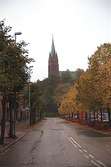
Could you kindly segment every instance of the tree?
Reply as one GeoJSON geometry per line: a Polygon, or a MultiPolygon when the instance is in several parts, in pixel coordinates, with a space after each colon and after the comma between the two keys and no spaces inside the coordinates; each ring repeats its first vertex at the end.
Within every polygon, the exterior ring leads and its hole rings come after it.
{"type": "Polygon", "coordinates": [[[97,91],[98,96],[101,101],[101,105],[100,109],[104,107],[108,109],[107,110],[109,114],[109,122],[110,120],[110,112],[111,106],[110,102],[111,96],[111,78],[110,80],[111,76],[111,45],[110,43],[106,43],[102,45],[101,45],[94,54],[94,55],[91,56],[91,58],[89,58],[89,68],[93,76],[93,79],[95,83],[96,93],[97,91]]]}
{"type": "Polygon", "coordinates": [[[62,81],[65,82],[72,82],[71,72],[68,70],[64,71],[63,70],[61,77],[62,81]]]}
{"type": "Polygon", "coordinates": [[[31,102],[31,110],[30,108],[31,112],[30,110],[31,116],[31,124],[37,123],[36,122],[36,121],[41,119],[42,118],[43,110],[43,102],[41,98],[41,91],[38,83],[36,81],[35,83],[31,83],[30,87],[30,91],[31,95],[30,96],[31,100],[30,98],[31,102]]]}
{"type": "MultiPolygon", "coordinates": [[[[81,72],[81,73],[78,80],[76,80],[74,87],[74,89],[76,84],[76,90],[77,92],[76,97],[73,93],[73,100],[74,108],[78,111],[80,112],[85,111],[90,113],[92,111],[94,115],[96,114],[94,113],[99,111],[101,114],[101,121],[102,119],[102,112],[103,108],[107,108],[108,113],[109,117],[109,122],[111,117],[110,115],[111,105],[110,99],[111,101],[111,44],[107,43],[104,44],[97,48],[96,52],[87,60],[89,60],[89,64],[88,68],[85,72],[81,72]]],[[[70,114],[70,108],[72,104],[70,103],[70,96],[67,94],[65,98],[63,100],[60,106],[60,111],[66,111],[67,110],[70,114]],[[69,107],[68,111],[66,108],[66,105],[68,109],[69,107]]],[[[71,92],[69,90],[68,92],[72,93],[72,89],[71,92]]],[[[95,120],[95,116],[94,117],[95,120]]]]}
{"type": "Polygon", "coordinates": [[[74,87],[70,87],[68,91],[65,95],[60,104],[59,111],[60,114],[63,115],[68,115],[73,117],[73,114],[77,111],[77,107],[76,100],[77,92],[76,85],[72,86],[74,87]]]}
{"type": "MultiPolygon", "coordinates": [[[[12,109],[13,111],[15,116],[16,108],[16,92],[20,91],[23,87],[26,82],[28,81],[29,77],[29,69],[28,64],[33,61],[32,60],[31,58],[28,58],[28,52],[25,48],[26,44],[23,40],[22,42],[16,44],[14,39],[9,34],[11,30],[11,27],[6,27],[4,21],[1,21],[0,24],[0,91],[2,92],[3,96],[3,109],[1,128],[1,143],[3,143],[5,130],[5,113],[6,99],[8,99],[8,96],[13,94],[13,98],[12,96],[9,97],[13,99],[8,102],[13,103],[13,105],[9,105],[11,106],[10,111],[12,114],[12,109]]],[[[11,113],[10,115],[10,135],[11,137],[16,134],[14,134],[14,122],[12,127],[12,115],[11,113]],[[13,130],[12,128],[13,126],[13,130]]]]}

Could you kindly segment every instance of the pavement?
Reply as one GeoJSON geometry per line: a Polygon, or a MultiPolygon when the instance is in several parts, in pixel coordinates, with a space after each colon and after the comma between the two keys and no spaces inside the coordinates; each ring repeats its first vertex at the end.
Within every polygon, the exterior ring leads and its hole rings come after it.
{"type": "Polygon", "coordinates": [[[75,125],[78,125],[85,128],[90,129],[96,132],[105,134],[110,135],[111,135],[111,128],[110,127],[108,128],[99,128],[97,127],[96,129],[96,126],[91,126],[85,123],[84,124],[78,121],[66,120],[67,123],[71,123],[75,125]]]}
{"type": "Polygon", "coordinates": [[[6,151],[12,146],[16,143],[26,135],[30,129],[28,121],[20,121],[22,122],[17,122],[16,125],[16,138],[10,138],[8,137],[9,125],[7,122],[6,126],[5,135],[4,144],[2,145],[0,145],[0,153],[2,153],[6,151]]]}

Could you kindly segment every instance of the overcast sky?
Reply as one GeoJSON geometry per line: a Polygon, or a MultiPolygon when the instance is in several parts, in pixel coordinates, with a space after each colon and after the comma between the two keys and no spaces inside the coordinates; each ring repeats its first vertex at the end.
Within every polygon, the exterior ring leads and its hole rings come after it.
{"type": "Polygon", "coordinates": [[[106,42],[111,42],[111,0],[0,0],[0,19],[6,18],[7,25],[11,25],[13,29],[12,30],[12,34],[16,31],[21,31],[22,35],[17,37],[17,41],[21,40],[25,40],[25,41],[30,43],[28,47],[30,55],[30,57],[34,58],[36,62],[32,65],[34,65],[32,77],[32,81],[36,81],[38,78],[43,79],[47,77],[48,71],[48,60],[49,54],[51,47],[52,34],[53,34],[55,43],[55,47],[58,55],[59,61],[59,66],[60,70],[67,70],[65,69],[73,70],[77,70],[75,69],[80,68],[87,69],[87,58],[92,55],[98,46],[106,42]]]}

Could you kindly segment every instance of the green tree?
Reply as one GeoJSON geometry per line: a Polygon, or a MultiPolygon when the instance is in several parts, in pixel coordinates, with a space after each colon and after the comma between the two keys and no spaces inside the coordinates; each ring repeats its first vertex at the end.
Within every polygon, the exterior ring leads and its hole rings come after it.
{"type": "Polygon", "coordinates": [[[13,106],[13,111],[15,115],[16,109],[16,92],[20,91],[28,80],[30,76],[29,73],[29,69],[28,64],[33,61],[28,56],[28,52],[25,48],[26,44],[23,40],[22,42],[16,44],[16,43],[12,36],[8,34],[11,32],[11,27],[5,25],[4,21],[0,21],[0,92],[2,92],[3,98],[3,111],[1,123],[1,143],[5,142],[4,141],[5,125],[5,117],[6,103],[8,98],[9,96],[12,100],[8,101],[14,105],[10,104],[10,110],[11,114],[10,115],[10,136],[13,136],[14,134],[14,127],[15,125],[12,126],[12,108],[13,106]]]}
{"type": "Polygon", "coordinates": [[[64,71],[63,71],[61,75],[61,78],[63,82],[72,82],[71,72],[68,70],[64,71]]]}

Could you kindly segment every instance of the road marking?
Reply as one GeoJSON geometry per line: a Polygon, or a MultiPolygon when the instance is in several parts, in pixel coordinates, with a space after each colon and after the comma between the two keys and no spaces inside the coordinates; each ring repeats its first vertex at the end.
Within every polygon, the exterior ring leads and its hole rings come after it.
{"type": "Polygon", "coordinates": [[[87,153],[87,150],[83,149],[84,152],[87,153]]]}
{"type": "Polygon", "coordinates": [[[98,164],[93,160],[91,160],[91,163],[95,165],[97,167],[102,167],[98,164]]]}
{"type": "Polygon", "coordinates": [[[78,150],[82,153],[84,152],[80,149],[78,150]]]}
{"type": "Polygon", "coordinates": [[[89,159],[89,156],[85,154],[84,153],[85,158],[89,159]]]}
{"type": "Polygon", "coordinates": [[[73,142],[72,140],[68,139],[72,144],[76,149],[77,147],[73,142]]]}
{"type": "MultiPolygon", "coordinates": [[[[104,163],[100,161],[95,159],[94,155],[90,154],[89,155],[83,154],[85,158],[89,159],[90,157],[91,159],[91,161],[90,162],[97,167],[107,167],[104,163]]],[[[82,149],[82,148],[79,143],[75,142],[77,141],[75,140],[71,137],[68,138],[68,139],[74,147],[77,147],[75,148],[79,147],[79,150],[82,154],[84,152],[88,154],[88,151],[86,149],[82,149]]]]}
{"type": "Polygon", "coordinates": [[[80,148],[82,148],[79,143],[78,143],[71,137],[69,138],[80,148]]]}
{"type": "Polygon", "coordinates": [[[95,161],[97,162],[104,167],[106,167],[106,165],[102,162],[98,160],[95,161]]]}
{"type": "Polygon", "coordinates": [[[91,154],[89,154],[89,157],[93,159],[95,157],[91,154]]]}

